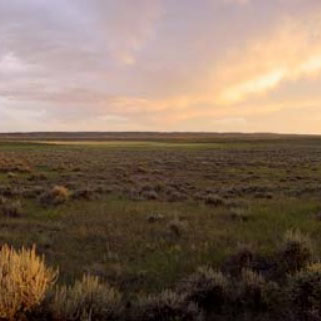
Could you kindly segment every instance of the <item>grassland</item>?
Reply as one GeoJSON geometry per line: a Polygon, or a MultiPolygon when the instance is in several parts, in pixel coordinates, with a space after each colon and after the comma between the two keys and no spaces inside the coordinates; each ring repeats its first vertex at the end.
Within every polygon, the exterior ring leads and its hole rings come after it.
{"type": "Polygon", "coordinates": [[[99,276],[129,296],[133,293],[153,293],[173,286],[176,282],[192,273],[200,266],[209,265],[219,270],[240,247],[246,246],[267,257],[279,246],[286,231],[298,228],[312,239],[316,254],[321,256],[321,137],[303,136],[193,136],[158,138],[143,141],[140,136],[133,139],[84,139],[70,140],[59,137],[2,137],[0,144],[0,196],[4,204],[0,218],[0,242],[16,247],[37,245],[38,252],[44,255],[49,266],[59,267],[61,283],[70,283],[87,273],[99,276]],[[59,202],[51,202],[47,197],[55,186],[65,187],[69,194],[59,202]]]}

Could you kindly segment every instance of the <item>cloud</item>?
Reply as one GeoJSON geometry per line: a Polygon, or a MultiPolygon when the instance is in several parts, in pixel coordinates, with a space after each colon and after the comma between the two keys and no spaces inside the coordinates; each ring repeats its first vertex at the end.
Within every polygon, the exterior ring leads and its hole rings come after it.
{"type": "Polygon", "coordinates": [[[260,115],[278,115],[286,111],[291,112],[291,104],[299,116],[299,110],[315,108],[320,101],[317,93],[321,83],[321,7],[319,1],[311,0],[235,1],[231,0],[207,1],[131,0],[116,1],[108,0],[57,0],[53,2],[41,0],[13,0],[0,2],[0,131],[44,128],[66,130],[97,129],[101,130],[118,129],[208,130],[241,128],[245,130],[253,128],[250,121],[258,121],[260,115]]]}
{"type": "Polygon", "coordinates": [[[235,4],[242,5],[247,4],[251,1],[249,0],[223,0],[223,2],[230,4],[235,4]]]}
{"type": "Polygon", "coordinates": [[[0,73],[3,74],[19,73],[23,73],[28,71],[30,66],[27,64],[23,63],[23,61],[17,57],[11,52],[10,52],[6,54],[0,59],[0,73]]]}
{"type": "Polygon", "coordinates": [[[251,40],[247,46],[240,52],[232,53],[225,63],[222,64],[219,76],[222,82],[222,87],[219,101],[226,104],[236,103],[245,100],[251,95],[262,94],[266,93],[276,88],[284,81],[291,82],[304,77],[310,77],[314,75],[318,75],[321,71],[321,31],[321,11],[299,20],[288,19],[277,26],[268,36],[262,37],[256,40],[251,40]]]}
{"type": "Polygon", "coordinates": [[[258,94],[269,90],[275,87],[284,79],[286,72],[283,68],[279,70],[272,71],[265,74],[259,75],[252,79],[247,80],[224,90],[220,98],[222,102],[233,103],[240,101],[245,98],[249,95],[254,94],[258,94]]]}
{"type": "Polygon", "coordinates": [[[100,34],[100,38],[105,44],[112,57],[122,63],[130,65],[135,63],[135,56],[137,53],[154,34],[156,25],[162,14],[162,6],[160,0],[139,0],[135,1],[129,0],[124,0],[120,2],[100,0],[93,0],[90,5],[93,15],[93,19],[92,23],[100,34]]]}

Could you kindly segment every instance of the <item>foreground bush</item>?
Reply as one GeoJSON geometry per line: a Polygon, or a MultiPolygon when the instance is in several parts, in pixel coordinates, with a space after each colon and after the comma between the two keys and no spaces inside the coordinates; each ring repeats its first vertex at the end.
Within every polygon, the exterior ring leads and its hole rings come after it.
{"type": "Polygon", "coordinates": [[[281,248],[270,257],[260,257],[250,249],[243,247],[223,265],[223,273],[208,267],[199,268],[195,273],[181,281],[173,291],[167,290],[160,293],[147,296],[138,295],[139,300],[131,301],[131,292],[125,301],[117,290],[102,282],[96,277],[86,275],[71,286],[60,286],[53,289],[46,295],[47,291],[55,281],[57,273],[45,266],[43,258],[36,255],[35,248],[17,251],[7,246],[0,247],[0,320],[7,321],[21,320],[28,321],[127,321],[209,321],[218,320],[261,321],[265,320],[300,321],[321,320],[321,263],[310,264],[313,258],[309,240],[299,232],[288,232],[281,248]],[[274,278],[274,271],[279,272],[278,277],[274,278]],[[272,256],[272,264],[267,264],[272,256]],[[267,272],[261,267],[268,267],[267,272]]]}
{"type": "Polygon", "coordinates": [[[287,273],[294,273],[302,269],[312,261],[313,257],[313,252],[310,239],[299,231],[295,230],[286,232],[283,243],[277,255],[277,273],[279,278],[285,278],[287,273]]]}
{"type": "Polygon", "coordinates": [[[230,297],[236,306],[236,308],[241,310],[243,312],[247,311],[252,313],[267,312],[271,312],[280,309],[279,305],[282,300],[282,295],[278,285],[276,283],[266,280],[259,274],[250,270],[246,269],[242,271],[241,278],[235,282],[234,287],[231,288],[230,297]]]}
{"type": "Polygon", "coordinates": [[[121,310],[120,305],[121,297],[119,292],[105,284],[101,283],[98,277],[88,276],[84,276],[81,281],[76,281],[73,286],[61,286],[56,289],[51,306],[51,312],[55,320],[75,321],[96,320],[112,320],[116,319],[121,310]]]}
{"type": "Polygon", "coordinates": [[[30,250],[22,248],[19,252],[6,245],[0,249],[0,318],[6,320],[15,320],[42,302],[48,289],[56,280],[57,272],[46,267],[43,258],[36,255],[35,246],[30,250]]]}
{"type": "Polygon", "coordinates": [[[287,295],[292,311],[295,315],[295,317],[304,320],[317,320],[321,319],[321,264],[314,264],[309,266],[305,269],[290,277],[287,295]]]}
{"type": "Polygon", "coordinates": [[[183,281],[180,287],[180,292],[184,293],[188,301],[194,302],[207,311],[212,310],[220,311],[226,299],[227,292],[228,286],[228,281],[224,275],[220,272],[217,272],[210,268],[205,268],[203,267],[193,274],[190,277],[183,281]]]}
{"type": "Polygon", "coordinates": [[[134,318],[135,321],[178,321],[176,320],[185,321],[189,321],[200,320],[200,312],[196,304],[187,302],[185,296],[181,294],[178,294],[169,290],[166,290],[158,295],[153,295],[140,299],[136,307],[136,312],[134,318]]]}

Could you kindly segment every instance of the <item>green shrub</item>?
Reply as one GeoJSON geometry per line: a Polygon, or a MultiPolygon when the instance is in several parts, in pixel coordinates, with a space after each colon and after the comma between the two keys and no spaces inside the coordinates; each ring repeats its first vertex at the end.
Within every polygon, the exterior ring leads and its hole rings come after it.
{"type": "Polygon", "coordinates": [[[88,276],[85,275],[81,281],[77,280],[73,286],[65,286],[57,287],[52,300],[51,310],[54,320],[78,321],[93,320],[115,320],[121,311],[121,296],[119,292],[106,284],[101,283],[98,277],[88,276]]]}
{"type": "Polygon", "coordinates": [[[253,265],[253,262],[255,258],[255,255],[253,251],[250,246],[244,245],[239,245],[235,253],[229,257],[227,259],[224,263],[223,266],[223,270],[226,274],[227,273],[233,277],[239,277],[244,269],[251,269],[253,265]]]}
{"type": "Polygon", "coordinates": [[[171,234],[172,235],[177,238],[179,238],[186,232],[187,228],[187,223],[186,223],[178,218],[173,218],[168,224],[168,228],[171,234]]]}
{"type": "Polygon", "coordinates": [[[287,295],[290,305],[290,310],[294,312],[296,317],[305,320],[312,320],[316,315],[321,319],[321,264],[317,263],[309,266],[305,269],[289,277],[289,282],[287,291],[287,295]]]}
{"type": "Polygon", "coordinates": [[[6,198],[0,195],[0,206],[5,204],[7,202],[6,198]]]}
{"type": "Polygon", "coordinates": [[[235,306],[243,311],[248,311],[252,313],[262,312],[273,311],[280,309],[281,298],[281,294],[280,289],[277,284],[273,282],[267,281],[259,274],[248,269],[244,269],[241,275],[241,279],[235,282],[234,286],[230,289],[231,293],[230,297],[234,302],[235,306]]]}
{"type": "Polygon", "coordinates": [[[217,272],[210,268],[202,267],[188,278],[182,282],[180,288],[180,292],[184,294],[187,300],[193,302],[197,303],[199,306],[207,311],[214,310],[221,310],[226,298],[228,285],[228,281],[224,275],[220,272],[217,272]]]}
{"type": "Polygon", "coordinates": [[[204,200],[207,205],[210,205],[216,207],[225,205],[225,203],[226,203],[224,199],[218,195],[212,194],[210,194],[205,196],[204,200]]]}
{"type": "Polygon", "coordinates": [[[310,239],[297,230],[292,230],[286,232],[282,246],[277,255],[276,261],[277,267],[277,273],[279,278],[284,278],[287,273],[295,273],[303,268],[312,261],[313,253],[310,239]]]}
{"type": "Polygon", "coordinates": [[[0,201],[0,214],[2,214],[4,216],[18,218],[16,217],[21,217],[23,214],[22,205],[20,201],[10,201],[3,199],[4,200],[0,201]]]}
{"type": "Polygon", "coordinates": [[[158,295],[151,295],[145,298],[141,298],[138,302],[136,307],[136,311],[134,319],[138,321],[178,321],[176,320],[185,321],[193,321],[199,319],[200,313],[198,307],[193,303],[187,302],[185,296],[181,294],[178,294],[169,290],[166,290],[158,295]]]}

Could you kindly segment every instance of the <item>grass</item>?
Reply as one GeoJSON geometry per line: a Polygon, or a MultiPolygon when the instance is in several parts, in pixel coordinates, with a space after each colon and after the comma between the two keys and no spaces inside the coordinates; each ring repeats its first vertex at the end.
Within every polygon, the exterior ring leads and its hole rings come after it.
{"type": "Polygon", "coordinates": [[[0,143],[0,195],[11,191],[13,195],[2,195],[10,201],[21,200],[24,215],[18,218],[0,217],[0,242],[18,247],[35,243],[41,254],[45,254],[48,263],[60,269],[60,282],[71,283],[87,272],[100,276],[124,291],[155,292],[171,286],[179,279],[195,271],[198,266],[209,264],[217,268],[231,255],[240,244],[249,244],[262,254],[268,254],[275,250],[286,230],[299,227],[303,232],[309,234],[315,242],[317,253],[321,255],[321,224],[315,216],[321,211],[321,140],[314,137],[300,137],[288,139],[224,139],[199,142],[193,140],[175,141],[76,141],[6,142],[0,143]],[[61,205],[47,205],[40,202],[41,195],[51,190],[55,186],[66,186],[71,192],[70,199],[61,205]],[[1,161],[10,158],[30,165],[32,173],[17,173],[13,179],[8,177],[5,167],[1,172],[1,161]],[[205,200],[208,194],[220,197],[224,201],[221,206],[207,205],[205,200]],[[152,223],[147,218],[157,214],[163,219],[152,223]],[[170,226],[174,220],[179,221],[176,233],[170,226]],[[150,200],[147,191],[152,191],[156,199],[150,200]]]}
{"type": "MultiPolygon", "coordinates": [[[[138,285],[142,289],[154,291],[173,284],[177,278],[194,270],[197,266],[209,264],[219,267],[227,256],[232,254],[239,243],[251,244],[261,253],[268,253],[274,250],[286,230],[298,227],[303,231],[310,234],[319,245],[321,241],[321,225],[316,223],[313,215],[319,208],[319,202],[315,199],[305,204],[294,199],[283,199],[279,201],[254,201],[246,213],[250,218],[248,222],[241,222],[230,218],[228,209],[213,209],[207,206],[190,203],[177,203],[173,205],[161,202],[143,202],[125,201],[116,197],[109,197],[95,202],[78,201],[56,208],[43,208],[30,202],[25,207],[25,219],[9,219],[2,223],[1,241],[16,245],[37,243],[40,251],[45,253],[49,263],[60,266],[62,280],[68,282],[88,271],[101,273],[107,278],[114,272],[122,284],[121,278],[135,277],[132,285],[135,290],[138,285]],[[178,239],[168,230],[168,222],[176,217],[184,217],[187,228],[178,239]],[[157,213],[164,215],[164,221],[151,224],[147,219],[150,213],[157,213]],[[144,285],[139,278],[140,274],[144,276],[144,285]]],[[[316,251],[320,254],[320,248],[316,251]]]]}

